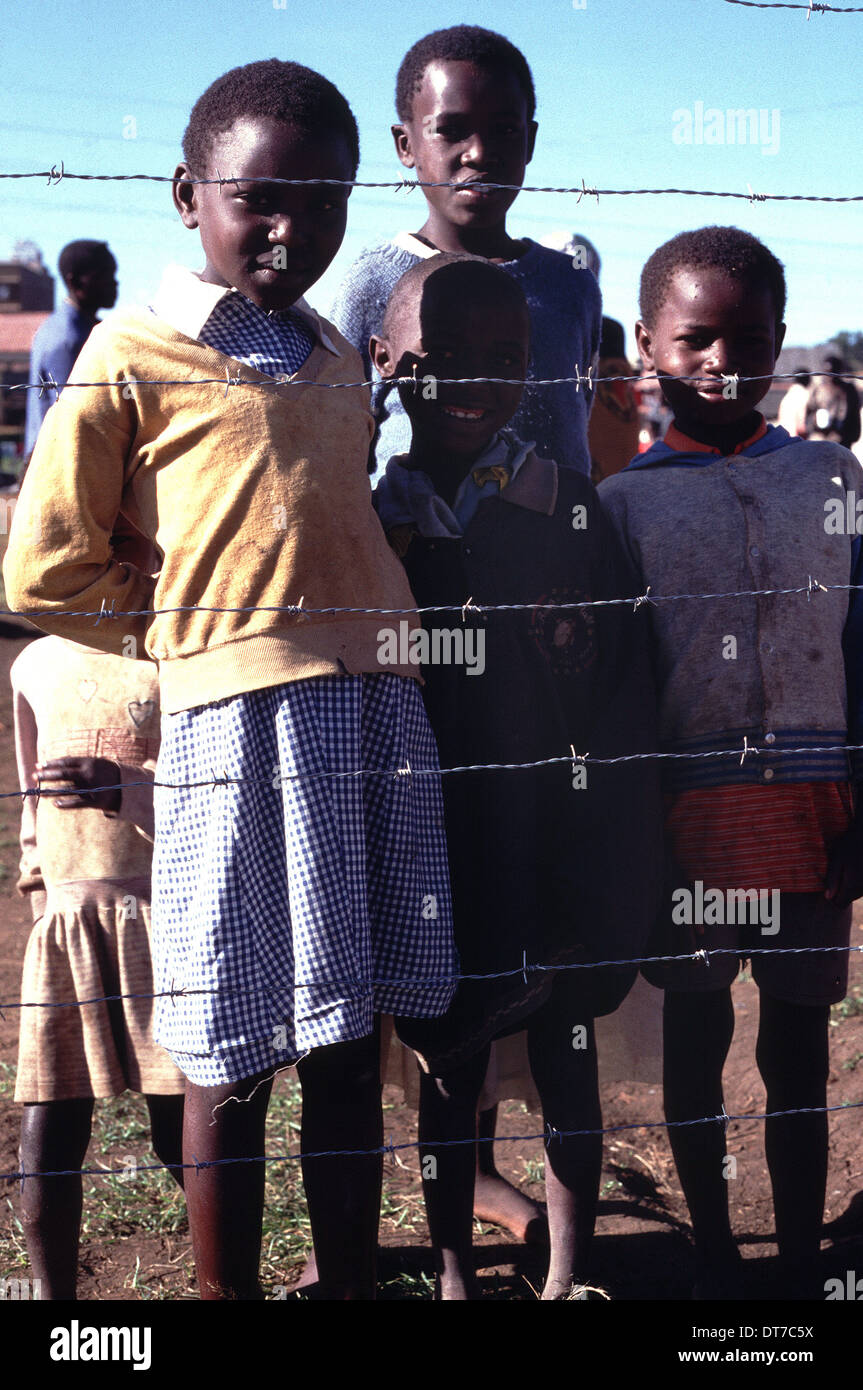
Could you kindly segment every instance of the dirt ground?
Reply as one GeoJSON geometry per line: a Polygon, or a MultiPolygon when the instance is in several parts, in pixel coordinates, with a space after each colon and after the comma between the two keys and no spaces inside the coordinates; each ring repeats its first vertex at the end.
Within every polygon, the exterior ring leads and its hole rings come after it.
{"type": "MultiPolygon", "coordinates": [[[[686,1300],[691,1295],[692,1267],[687,1215],[663,1129],[632,1128],[607,1136],[593,1278],[615,1300],[686,1300]]],[[[126,1219],[120,1204],[109,1234],[84,1236],[79,1297],[99,1301],[142,1298],[187,1299],[195,1297],[187,1228],[182,1212],[161,1231],[158,1221],[126,1219]]],[[[380,1285],[382,1298],[431,1299],[431,1267],[415,1150],[386,1161],[380,1285]]],[[[776,1260],[761,1121],[744,1119],[729,1126],[729,1150],[737,1159],[737,1178],[729,1183],[733,1225],[745,1258],[751,1299],[771,1298],[776,1260]]],[[[824,1279],[863,1267],[863,1157],[859,1141],[860,1111],[831,1116],[831,1150],[822,1259],[824,1279]]],[[[0,799],[0,1001],[17,1001],[28,919],[26,904],[16,896],[18,800],[0,799]]],[[[517,1244],[499,1228],[483,1226],[476,1230],[476,1255],[485,1297],[491,1300],[532,1300],[544,1276],[542,1251],[517,1244]]],[[[851,995],[834,1013],[829,1104],[838,1107],[863,1101],[863,966],[856,953],[851,959],[851,995]]],[[[753,1060],[758,1008],[756,987],[744,978],[735,985],[736,1033],[726,1073],[726,1109],[730,1115],[758,1114],[764,1110],[764,1092],[753,1060]]],[[[0,1024],[0,1075],[5,1077],[0,1104],[0,1173],[16,1169],[19,1112],[11,1100],[11,1078],[17,1050],[18,1010],[6,1009],[0,1024]]],[[[605,1088],[603,1100],[605,1126],[630,1126],[662,1120],[660,1087],[643,1083],[605,1088]]],[[[28,637],[12,633],[7,623],[0,628],[0,792],[16,788],[8,669],[28,637]]],[[[500,1142],[497,1163],[504,1174],[541,1200],[542,1141],[500,1142]]],[[[0,1274],[23,1275],[15,1183],[0,1184],[0,1274]],[[17,1267],[5,1267],[17,1249],[17,1267]]],[[[415,1115],[387,1093],[386,1139],[396,1145],[416,1138],[415,1115]]],[[[513,1103],[501,1107],[499,1133],[504,1136],[538,1133],[542,1119],[513,1103]]],[[[307,1224],[276,1268],[287,1285],[297,1276],[308,1248],[307,1224]]],[[[863,915],[857,906],[853,942],[863,946],[863,915]]],[[[124,1151],[124,1131],[118,1127],[115,1162],[124,1151]]],[[[269,1296],[279,1296],[279,1286],[272,1282],[269,1296]]]]}

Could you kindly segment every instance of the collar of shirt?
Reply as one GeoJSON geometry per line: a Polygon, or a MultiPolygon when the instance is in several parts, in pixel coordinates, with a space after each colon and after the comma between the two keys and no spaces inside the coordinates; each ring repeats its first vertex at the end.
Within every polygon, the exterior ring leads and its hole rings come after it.
{"type": "Polygon", "coordinates": [[[746,452],[748,448],[766,435],[768,427],[765,418],[759,414],[759,423],[755,431],[732,450],[730,454],[725,454],[718,448],[696,440],[680,431],[672,422],[664,437],[664,443],[676,451],[689,453],[694,452],[705,452],[719,457],[736,455],[746,452]]]}
{"type": "Polygon", "coordinates": [[[503,429],[495,436],[460,485],[451,508],[437,493],[431,479],[423,470],[405,468],[406,455],[393,455],[375,494],[380,518],[386,532],[398,526],[413,525],[424,536],[453,538],[462,535],[483,499],[498,495],[515,477],[534,446],[532,442],[521,441],[509,430],[503,429]]]}
{"type": "Polygon", "coordinates": [[[704,466],[711,463],[714,459],[744,454],[748,457],[758,457],[800,441],[793,440],[783,427],[766,424],[762,416],[761,422],[750,438],[741,442],[731,454],[725,454],[720,450],[691,439],[672,426],[663,441],[656,441],[649,450],[633,459],[627,467],[632,470],[666,465],[673,466],[693,465],[704,466]]]}
{"type": "MultiPolygon", "coordinates": [[[[238,290],[204,282],[198,273],[177,265],[170,265],[165,270],[159,288],[150,305],[153,312],[178,331],[193,339],[197,338],[218,303],[228,294],[240,294],[238,290]]],[[[299,298],[290,309],[300,316],[323,347],[337,357],[342,355],[330,336],[323,327],[320,317],[304,298],[299,298]]]]}

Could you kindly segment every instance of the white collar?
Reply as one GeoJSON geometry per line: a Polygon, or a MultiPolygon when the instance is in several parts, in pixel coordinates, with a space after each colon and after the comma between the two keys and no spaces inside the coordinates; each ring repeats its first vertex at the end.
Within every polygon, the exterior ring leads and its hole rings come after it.
{"type": "Polygon", "coordinates": [[[441,253],[435,248],[431,247],[419,240],[412,233],[401,231],[393,239],[394,244],[403,250],[418,256],[422,259],[430,258],[441,253]]]}
{"type": "MultiPolygon", "coordinates": [[[[188,337],[196,339],[218,303],[227,294],[238,294],[236,289],[203,282],[199,273],[173,263],[165,269],[159,289],[153,298],[150,306],[157,316],[188,337]]],[[[306,322],[321,345],[337,357],[341,356],[340,351],[324,328],[319,314],[301,297],[291,306],[306,322]]]]}

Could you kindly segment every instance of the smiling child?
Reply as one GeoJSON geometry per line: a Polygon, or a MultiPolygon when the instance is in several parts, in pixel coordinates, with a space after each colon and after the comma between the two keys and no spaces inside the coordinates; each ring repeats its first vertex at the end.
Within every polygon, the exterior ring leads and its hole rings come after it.
{"type": "Polygon", "coordinates": [[[457,944],[463,974],[493,978],[463,979],[447,1016],[427,1023],[397,1021],[398,1032],[422,1059],[419,1129],[427,1209],[442,1299],[467,1299],[478,1293],[470,1251],[475,1171],[472,1145],[437,1146],[476,1135],[476,1107],[493,1038],[527,1027],[531,1069],[547,1123],[562,1132],[548,1148],[546,1179],[551,1256],[543,1298],[560,1299],[588,1275],[602,1152],[593,1018],[618,1008],[635,972],[566,966],[639,955],[654,910],[661,821],[653,762],[578,768],[565,755],[574,747],[600,757],[652,750],[653,714],[644,625],[631,606],[583,607],[595,600],[632,595],[633,581],[588,480],[538,455],[510,429],[522,387],[493,381],[446,384],[437,377],[523,377],[529,342],[529,315],[522,289],[505,271],[483,260],[445,254],[419,263],[398,283],[371,351],[382,378],[417,375],[420,385],[399,387],[413,431],[409,452],[391,459],[374,497],[378,513],[405,566],[419,607],[446,607],[424,618],[431,653],[439,628],[470,630],[483,664],[445,660],[423,666],[425,704],[445,767],[493,765],[443,779],[457,944]],[[524,605],[517,611],[490,611],[496,605],[524,605]],[[523,973],[524,962],[551,967],[523,973]],[[499,764],[528,764],[503,772],[499,764]]]}

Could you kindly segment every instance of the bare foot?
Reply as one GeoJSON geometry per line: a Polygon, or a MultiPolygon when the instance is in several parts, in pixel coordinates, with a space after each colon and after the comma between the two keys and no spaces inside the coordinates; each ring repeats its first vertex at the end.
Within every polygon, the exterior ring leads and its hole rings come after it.
{"type": "Polygon", "coordinates": [[[587,1298],[586,1292],[582,1292],[585,1286],[577,1285],[571,1279],[559,1280],[548,1279],[540,1296],[541,1301],[567,1301],[577,1298],[587,1298]]]}
{"type": "Polygon", "coordinates": [[[548,1232],[546,1215],[542,1206],[528,1197],[498,1174],[492,1175],[478,1173],[475,1181],[474,1216],[479,1220],[502,1226],[520,1241],[530,1244],[548,1245],[548,1232]]]}
{"type": "Polygon", "coordinates": [[[300,1277],[291,1288],[292,1292],[307,1288],[317,1284],[319,1279],[314,1251],[312,1250],[307,1260],[304,1268],[300,1277]]]}

